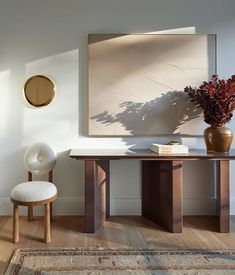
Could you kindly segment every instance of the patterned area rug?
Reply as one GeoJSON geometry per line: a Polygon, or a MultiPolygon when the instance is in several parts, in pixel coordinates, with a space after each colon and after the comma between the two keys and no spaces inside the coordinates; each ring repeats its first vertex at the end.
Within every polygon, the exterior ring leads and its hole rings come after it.
{"type": "Polygon", "coordinates": [[[119,249],[97,248],[56,248],[52,249],[17,249],[14,253],[5,275],[19,274],[24,275],[30,274],[41,275],[50,274],[55,275],[59,274],[70,275],[81,274],[98,275],[118,274],[116,275],[143,274],[204,274],[235,274],[235,250],[218,251],[214,250],[197,250],[175,249],[119,249]]]}

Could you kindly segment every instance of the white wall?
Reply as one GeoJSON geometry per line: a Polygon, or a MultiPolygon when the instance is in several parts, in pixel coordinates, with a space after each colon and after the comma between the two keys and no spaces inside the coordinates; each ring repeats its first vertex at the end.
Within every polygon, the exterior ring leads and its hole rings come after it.
{"type": "MultiPolygon", "coordinates": [[[[234,74],[235,62],[234,50],[235,46],[235,19],[234,15],[235,5],[235,0],[144,0],[66,0],[0,0],[0,153],[0,214],[10,214],[9,194],[14,185],[25,180],[26,173],[22,163],[23,152],[27,145],[40,141],[51,144],[59,154],[59,158],[55,172],[55,182],[58,187],[60,197],[56,204],[56,212],[60,214],[70,214],[83,213],[84,203],[84,167],[82,162],[73,160],[68,157],[70,147],[124,147],[133,145],[137,148],[148,147],[151,141],[163,141],[167,138],[99,138],[89,138],[85,137],[86,113],[87,75],[87,33],[137,33],[163,31],[175,29],[179,32],[213,33],[217,33],[218,51],[218,72],[222,78],[234,74]],[[28,76],[39,73],[47,75],[55,81],[57,89],[57,95],[55,101],[47,107],[40,109],[31,108],[24,100],[22,94],[22,88],[28,76]]],[[[215,212],[215,194],[213,178],[214,168],[214,162],[197,161],[184,163],[184,214],[210,214],[215,212]]],[[[111,161],[111,209],[113,214],[140,214],[140,170],[138,161],[111,161]]],[[[204,148],[203,138],[189,138],[183,140],[193,148],[204,148]]],[[[232,214],[235,214],[235,188],[231,187],[232,214]]],[[[231,186],[234,181],[234,163],[231,163],[231,186]]],[[[234,120],[230,126],[234,129],[234,120]]]]}

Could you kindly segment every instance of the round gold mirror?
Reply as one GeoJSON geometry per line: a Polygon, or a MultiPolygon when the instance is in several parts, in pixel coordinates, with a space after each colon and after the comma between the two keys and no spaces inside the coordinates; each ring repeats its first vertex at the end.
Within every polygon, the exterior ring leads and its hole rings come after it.
{"type": "Polygon", "coordinates": [[[24,86],[24,94],[27,101],[27,102],[35,107],[41,107],[50,104],[55,96],[55,86],[53,82],[48,78],[46,76],[40,75],[37,75],[33,76],[27,80],[24,86]]]}

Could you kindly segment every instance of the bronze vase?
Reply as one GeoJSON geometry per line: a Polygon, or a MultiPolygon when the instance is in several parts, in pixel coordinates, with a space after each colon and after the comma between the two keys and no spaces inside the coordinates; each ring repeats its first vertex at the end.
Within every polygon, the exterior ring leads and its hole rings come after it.
{"type": "Polygon", "coordinates": [[[233,138],[233,134],[231,130],[223,125],[221,126],[213,127],[213,126],[206,128],[204,132],[204,139],[206,144],[207,150],[207,152],[212,153],[225,153],[229,151],[233,138]]]}

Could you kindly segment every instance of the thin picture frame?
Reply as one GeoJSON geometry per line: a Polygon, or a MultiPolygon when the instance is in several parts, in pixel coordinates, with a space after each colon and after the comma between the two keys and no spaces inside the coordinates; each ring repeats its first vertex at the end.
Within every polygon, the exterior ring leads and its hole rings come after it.
{"type": "Polygon", "coordinates": [[[88,39],[88,112],[87,116],[88,124],[88,136],[109,137],[178,135],[189,136],[200,136],[207,126],[204,122],[201,111],[187,97],[182,91],[184,87],[188,85],[197,86],[210,78],[212,74],[216,74],[216,34],[89,34],[88,39]],[[163,83],[159,84],[159,78],[163,83]]]}

